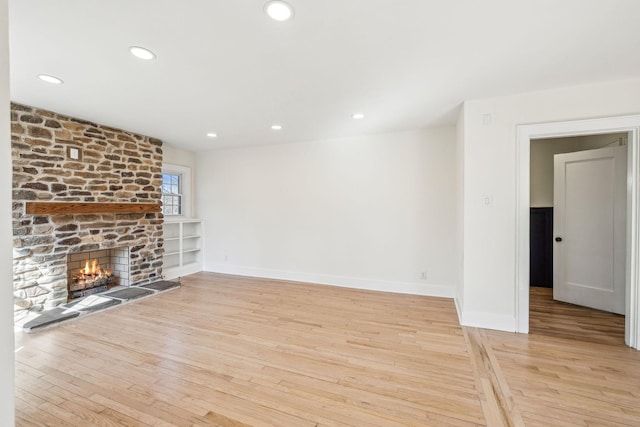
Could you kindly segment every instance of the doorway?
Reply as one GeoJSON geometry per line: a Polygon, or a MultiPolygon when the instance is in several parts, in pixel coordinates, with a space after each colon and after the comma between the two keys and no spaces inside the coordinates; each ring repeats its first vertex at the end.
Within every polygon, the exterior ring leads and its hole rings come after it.
{"type": "Polygon", "coordinates": [[[624,312],[625,247],[626,157],[628,134],[624,133],[588,135],[530,140],[530,286],[553,288],[554,298],[567,302],[607,310],[610,304],[619,315],[624,312]],[[611,205],[615,200],[618,217],[609,214],[615,211],[611,205]],[[605,241],[613,238],[613,229],[618,231],[615,241],[605,241]],[[616,163],[612,157],[614,152],[621,156],[616,163]],[[611,173],[614,166],[619,170],[615,177],[611,173]],[[615,295],[616,305],[610,302],[615,295]]]}
{"type": "Polygon", "coordinates": [[[627,237],[625,288],[625,344],[637,348],[640,343],[638,310],[639,302],[638,267],[640,267],[640,236],[638,232],[640,205],[638,198],[640,187],[640,115],[631,116],[518,126],[517,143],[517,174],[516,192],[517,208],[516,254],[516,332],[529,333],[529,246],[530,190],[530,181],[531,141],[540,139],[574,137],[620,133],[627,135],[629,150],[627,169],[627,237]]]}

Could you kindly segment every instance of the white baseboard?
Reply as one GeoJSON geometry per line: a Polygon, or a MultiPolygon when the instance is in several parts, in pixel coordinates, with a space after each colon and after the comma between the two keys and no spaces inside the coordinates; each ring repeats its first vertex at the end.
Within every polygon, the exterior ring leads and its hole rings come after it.
{"type": "Polygon", "coordinates": [[[457,287],[455,290],[454,302],[459,322],[462,326],[462,304],[461,302],[459,293],[457,287]]]}
{"type": "Polygon", "coordinates": [[[483,312],[464,311],[459,308],[456,302],[456,307],[459,311],[460,324],[463,326],[475,327],[480,328],[497,330],[509,332],[516,332],[516,320],[514,316],[503,315],[491,313],[483,312]]]}
{"type": "Polygon", "coordinates": [[[249,267],[225,264],[212,264],[204,266],[204,271],[245,276],[294,281],[317,284],[339,286],[358,289],[379,291],[448,298],[454,298],[454,286],[439,285],[416,282],[399,282],[331,275],[288,271],[249,267]]]}
{"type": "Polygon", "coordinates": [[[202,265],[198,263],[194,263],[179,267],[171,267],[163,269],[163,273],[164,279],[169,280],[176,279],[176,278],[199,272],[203,270],[202,265]]]}

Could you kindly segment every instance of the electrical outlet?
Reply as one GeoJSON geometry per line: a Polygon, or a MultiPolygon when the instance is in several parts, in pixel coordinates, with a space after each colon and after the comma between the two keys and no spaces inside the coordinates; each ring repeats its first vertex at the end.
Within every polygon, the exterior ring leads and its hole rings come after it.
{"type": "Polygon", "coordinates": [[[491,208],[493,205],[493,200],[492,195],[486,194],[485,194],[481,196],[481,206],[485,208],[491,208]]]}
{"type": "Polygon", "coordinates": [[[224,261],[227,262],[228,262],[228,257],[226,254],[224,257],[224,261]]]}
{"type": "Polygon", "coordinates": [[[420,280],[427,280],[427,272],[425,271],[420,274],[420,280]]]}

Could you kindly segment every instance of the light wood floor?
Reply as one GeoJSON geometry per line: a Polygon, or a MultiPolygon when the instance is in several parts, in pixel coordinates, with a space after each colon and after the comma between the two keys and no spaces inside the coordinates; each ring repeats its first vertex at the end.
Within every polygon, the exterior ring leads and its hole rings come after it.
{"type": "Polygon", "coordinates": [[[553,301],[550,289],[532,288],[530,306],[530,335],[486,331],[487,342],[510,388],[512,401],[527,426],[640,426],[640,352],[624,346],[624,317],[600,311],[553,301]]]}
{"type": "Polygon", "coordinates": [[[530,333],[555,338],[565,338],[571,340],[618,346],[624,342],[624,336],[625,320],[624,316],[561,302],[553,301],[553,292],[552,288],[532,287],[530,293],[530,333]]]}
{"type": "Polygon", "coordinates": [[[528,336],[460,327],[452,300],[201,273],[183,279],[181,288],[91,316],[36,334],[19,336],[16,357],[16,416],[18,425],[83,426],[136,426],[193,425],[230,427],[259,426],[297,427],[314,426],[491,426],[640,425],[640,355],[620,343],[589,342],[580,338],[534,333],[528,336]]]}

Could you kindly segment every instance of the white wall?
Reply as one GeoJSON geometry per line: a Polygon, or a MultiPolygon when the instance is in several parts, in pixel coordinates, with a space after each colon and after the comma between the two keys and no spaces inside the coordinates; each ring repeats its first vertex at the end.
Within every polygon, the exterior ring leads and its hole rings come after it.
{"type": "Polygon", "coordinates": [[[401,292],[453,296],[456,281],[455,158],[455,133],[453,127],[364,137],[237,149],[217,150],[198,154],[196,169],[196,212],[205,222],[205,270],[401,292]],[[427,271],[427,280],[419,279],[423,271],[427,271]]]}
{"type": "Polygon", "coordinates": [[[515,330],[515,301],[516,279],[515,275],[516,219],[516,137],[517,125],[636,114],[640,112],[640,79],[625,80],[465,102],[464,107],[465,132],[464,155],[464,294],[462,320],[463,324],[506,330],[515,330]],[[493,203],[491,207],[483,207],[482,195],[491,195],[493,203]],[[491,125],[483,125],[483,117],[491,113],[492,119],[491,125]]]}
{"type": "Polygon", "coordinates": [[[622,134],[605,134],[601,135],[594,135],[560,138],[551,138],[531,141],[530,150],[530,207],[553,207],[554,185],[554,155],[557,154],[581,151],[599,148],[626,141],[628,135],[622,134]]]}
{"type": "Polygon", "coordinates": [[[163,143],[163,162],[189,167],[193,170],[196,164],[196,153],[191,151],[180,148],[175,147],[167,143],[163,143]]]}
{"type": "Polygon", "coordinates": [[[0,383],[0,426],[14,426],[14,343],[13,320],[12,261],[12,232],[11,207],[12,169],[10,135],[9,63],[8,32],[8,0],[0,0],[0,146],[3,154],[0,154],[0,200],[4,201],[0,210],[0,273],[2,286],[0,294],[0,355],[0,369],[2,373],[2,379],[0,383]]]}

